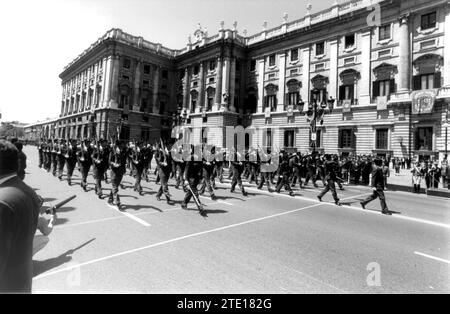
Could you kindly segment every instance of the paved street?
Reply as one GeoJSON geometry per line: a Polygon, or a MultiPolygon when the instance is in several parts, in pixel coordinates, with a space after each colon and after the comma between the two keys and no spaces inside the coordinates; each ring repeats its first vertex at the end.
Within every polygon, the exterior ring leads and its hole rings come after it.
{"type": "MultiPolygon", "coordinates": [[[[180,204],[184,194],[170,185],[170,191],[177,204],[171,207],[165,201],[157,202],[155,196],[159,185],[154,185],[154,175],[150,183],[143,182],[145,196],[139,196],[132,188],[133,178],[126,176],[124,182],[126,189],[119,192],[126,211],[120,212],[95,196],[92,176],[88,180],[91,192],[83,192],[78,184],[70,187],[37,167],[37,148],[29,146],[24,149],[29,162],[25,181],[44,197],[47,207],[75,193],[78,197],[60,210],[58,222],[48,245],[34,257],[36,276],[33,283],[33,293],[63,292],[174,293],[450,293],[450,203],[449,199],[399,192],[386,192],[389,209],[397,213],[392,216],[381,215],[379,201],[370,202],[367,210],[362,210],[358,203],[372,191],[366,187],[350,187],[338,192],[345,206],[339,208],[333,204],[331,194],[325,195],[323,204],[317,201],[318,189],[309,188],[296,191],[296,198],[283,194],[270,194],[247,184],[248,197],[229,192],[229,184],[219,184],[218,201],[212,201],[207,197],[202,198],[208,212],[207,218],[201,217],[191,202],[188,212],[181,209],[180,204]],[[379,276],[374,275],[373,265],[379,265],[379,276]],[[380,285],[369,285],[376,277],[380,285]]],[[[74,183],[79,183],[80,177],[77,171],[74,183]]],[[[110,185],[104,185],[104,191],[109,193],[110,185]]]]}

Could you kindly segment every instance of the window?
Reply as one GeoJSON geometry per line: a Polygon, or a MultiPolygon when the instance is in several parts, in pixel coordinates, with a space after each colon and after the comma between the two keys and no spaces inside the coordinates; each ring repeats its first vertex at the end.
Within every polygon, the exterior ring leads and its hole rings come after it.
{"type": "Polygon", "coordinates": [[[214,78],[212,77],[213,78],[209,78],[209,83],[214,83],[214,78]]]}
{"type": "Polygon", "coordinates": [[[322,130],[318,130],[320,129],[316,130],[316,147],[321,148],[322,146],[321,140],[321,136],[322,130]]]}
{"type": "Polygon", "coordinates": [[[93,99],[94,93],[92,89],[89,89],[88,97],[88,101],[87,108],[90,108],[91,107],[93,103],[93,99]]]}
{"type": "Polygon", "coordinates": [[[385,40],[391,39],[391,26],[389,23],[388,25],[382,26],[379,27],[379,39],[380,41],[385,40]]]}
{"type": "Polygon", "coordinates": [[[269,66],[275,66],[276,57],[275,54],[273,54],[269,56],[269,66]]]}
{"type": "Polygon", "coordinates": [[[129,76],[125,75],[123,75],[122,78],[124,80],[129,80],[129,76]]]}
{"type": "Polygon", "coordinates": [[[345,48],[348,49],[354,47],[355,43],[355,34],[351,34],[353,35],[349,35],[345,36],[345,48]]]}
{"type": "Polygon", "coordinates": [[[388,129],[377,129],[376,132],[376,144],[375,148],[379,150],[387,150],[388,148],[388,133],[389,135],[388,129]]]}
{"type": "Polygon", "coordinates": [[[81,111],[84,111],[86,103],[86,93],[83,93],[82,96],[81,107],[81,111]]]}
{"type": "Polygon", "coordinates": [[[390,85],[391,81],[389,80],[379,81],[379,96],[386,96],[390,95],[390,85]]]}
{"type": "Polygon", "coordinates": [[[131,67],[131,60],[127,58],[126,57],[123,61],[123,68],[128,69],[132,68],[131,67]]]}
{"type": "Polygon", "coordinates": [[[162,70],[161,76],[162,74],[162,79],[168,79],[168,71],[166,70],[162,70]]]}
{"type": "Polygon", "coordinates": [[[431,127],[419,127],[416,129],[415,140],[415,150],[427,151],[431,151],[433,148],[432,142],[433,138],[433,128],[431,127]]]}
{"type": "Polygon", "coordinates": [[[216,60],[211,60],[209,63],[209,69],[210,71],[214,71],[216,68],[216,60]]]}
{"type": "Polygon", "coordinates": [[[250,71],[255,71],[256,69],[256,60],[251,60],[250,65],[250,71]]]}
{"type": "Polygon", "coordinates": [[[298,51],[298,49],[292,49],[291,52],[291,61],[297,61],[299,56],[298,51]]]}
{"type": "Polygon", "coordinates": [[[288,105],[296,106],[298,103],[299,96],[299,92],[291,92],[289,93],[288,94],[288,105]]]}
{"type": "Polygon", "coordinates": [[[263,140],[264,146],[268,147],[272,147],[272,132],[269,128],[266,132],[263,132],[263,140]]]}
{"type": "Polygon", "coordinates": [[[145,112],[147,108],[148,104],[148,99],[146,98],[142,98],[141,101],[140,111],[143,112],[145,112]]]}
{"type": "Polygon", "coordinates": [[[427,14],[421,16],[421,29],[424,30],[434,28],[436,27],[436,12],[435,12],[427,14]]]}
{"type": "Polygon", "coordinates": [[[315,67],[315,71],[320,71],[324,69],[325,65],[324,63],[319,63],[321,64],[316,64],[315,67]]]}
{"type": "Polygon", "coordinates": [[[294,69],[290,70],[290,75],[293,76],[298,74],[298,69],[294,69]]]}
{"type": "Polygon", "coordinates": [[[102,88],[100,85],[98,88],[97,86],[96,93],[95,107],[97,108],[99,105],[100,97],[101,99],[102,88]]]}
{"type": "Polygon", "coordinates": [[[325,50],[324,49],[325,45],[324,47],[324,42],[320,42],[322,43],[317,43],[316,46],[316,56],[324,55],[325,50]]]}
{"type": "Polygon", "coordinates": [[[165,110],[166,103],[162,101],[160,102],[159,113],[161,115],[163,115],[165,110]]]}
{"type": "Polygon", "coordinates": [[[272,112],[276,111],[276,107],[277,103],[276,95],[270,95],[265,99],[267,99],[266,104],[266,108],[270,108],[271,113],[272,112]]]}
{"type": "Polygon", "coordinates": [[[430,89],[434,87],[434,74],[428,74],[424,75],[421,75],[421,90],[430,89]]]}
{"type": "Polygon", "coordinates": [[[149,81],[147,80],[143,80],[143,85],[145,86],[149,86],[149,81]]]}
{"type": "Polygon", "coordinates": [[[122,109],[129,105],[129,96],[124,94],[122,94],[120,95],[119,108],[122,109]]]}
{"type": "Polygon", "coordinates": [[[207,104],[206,111],[211,111],[213,107],[214,102],[214,98],[210,96],[208,96],[207,100],[207,104]]]}
{"type": "Polygon", "coordinates": [[[208,139],[207,128],[205,127],[203,127],[201,133],[202,131],[202,142],[203,144],[207,144],[208,143],[208,139]]]}
{"type": "Polygon", "coordinates": [[[350,100],[354,99],[354,85],[344,85],[339,87],[339,100],[350,100]]]}
{"type": "Polygon", "coordinates": [[[436,88],[440,88],[441,86],[441,72],[437,72],[435,73],[423,74],[415,76],[414,75],[413,82],[414,84],[413,89],[416,90],[423,90],[436,88]]]}
{"type": "Polygon", "coordinates": [[[150,73],[150,65],[144,65],[144,74],[149,75],[150,73]]]}
{"type": "Polygon", "coordinates": [[[340,133],[340,148],[352,148],[353,146],[353,140],[352,142],[353,137],[353,133],[351,129],[342,129],[340,133]]]}
{"type": "Polygon", "coordinates": [[[198,75],[200,70],[198,65],[195,66],[193,71],[194,75],[198,75]]]}
{"type": "Polygon", "coordinates": [[[293,130],[286,130],[284,133],[284,147],[287,148],[291,148],[295,147],[294,140],[295,142],[295,131],[293,130]]]}

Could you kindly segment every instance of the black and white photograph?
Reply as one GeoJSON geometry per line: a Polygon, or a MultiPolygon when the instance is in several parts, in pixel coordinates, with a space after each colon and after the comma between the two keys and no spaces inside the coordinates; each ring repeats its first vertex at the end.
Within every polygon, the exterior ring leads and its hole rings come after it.
{"type": "Polygon", "coordinates": [[[0,25],[2,29],[0,121],[0,294],[134,294],[173,296],[163,307],[171,310],[207,312],[266,311],[279,307],[280,296],[322,294],[450,294],[450,124],[450,1],[442,0],[20,0],[1,2],[0,25]]]}

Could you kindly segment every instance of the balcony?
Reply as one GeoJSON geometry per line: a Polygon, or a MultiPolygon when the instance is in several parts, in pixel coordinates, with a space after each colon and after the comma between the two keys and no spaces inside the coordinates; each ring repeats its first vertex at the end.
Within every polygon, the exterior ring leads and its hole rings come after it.
{"type": "Polygon", "coordinates": [[[350,99],[348,100],[339,100],[337,104],[338,107],[342,107],[344,103],[345,102],[351,101],[350,102],[350,103],[352,107],[354,106],[358,106],[359,102],[358,99],[350,99]]]}

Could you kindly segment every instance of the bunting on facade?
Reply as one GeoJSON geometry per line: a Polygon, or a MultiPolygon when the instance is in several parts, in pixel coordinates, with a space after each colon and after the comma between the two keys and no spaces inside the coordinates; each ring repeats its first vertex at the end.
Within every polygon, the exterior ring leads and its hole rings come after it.
{"type": "Polygon", "coordinates": [[[437,94],[436,90],[423,90],[421,91],[415,91],[411,94],[412,104],[412,113],[420,115],[421,114],[427,114],[432,113],[437,94]]]}
{"type": "Polygon", "coordinates": [[[388,100],[387,96],[378,96],[377,99],[377,111],[380,111],[387,110],[387,106],[388,100]]]}
{"type": "Polygon", "coordinates": [[[342,106],[343,108],[343,113],[347,113],[351,112],[351,110],[352,100],[343,100],[342,106]]]}

